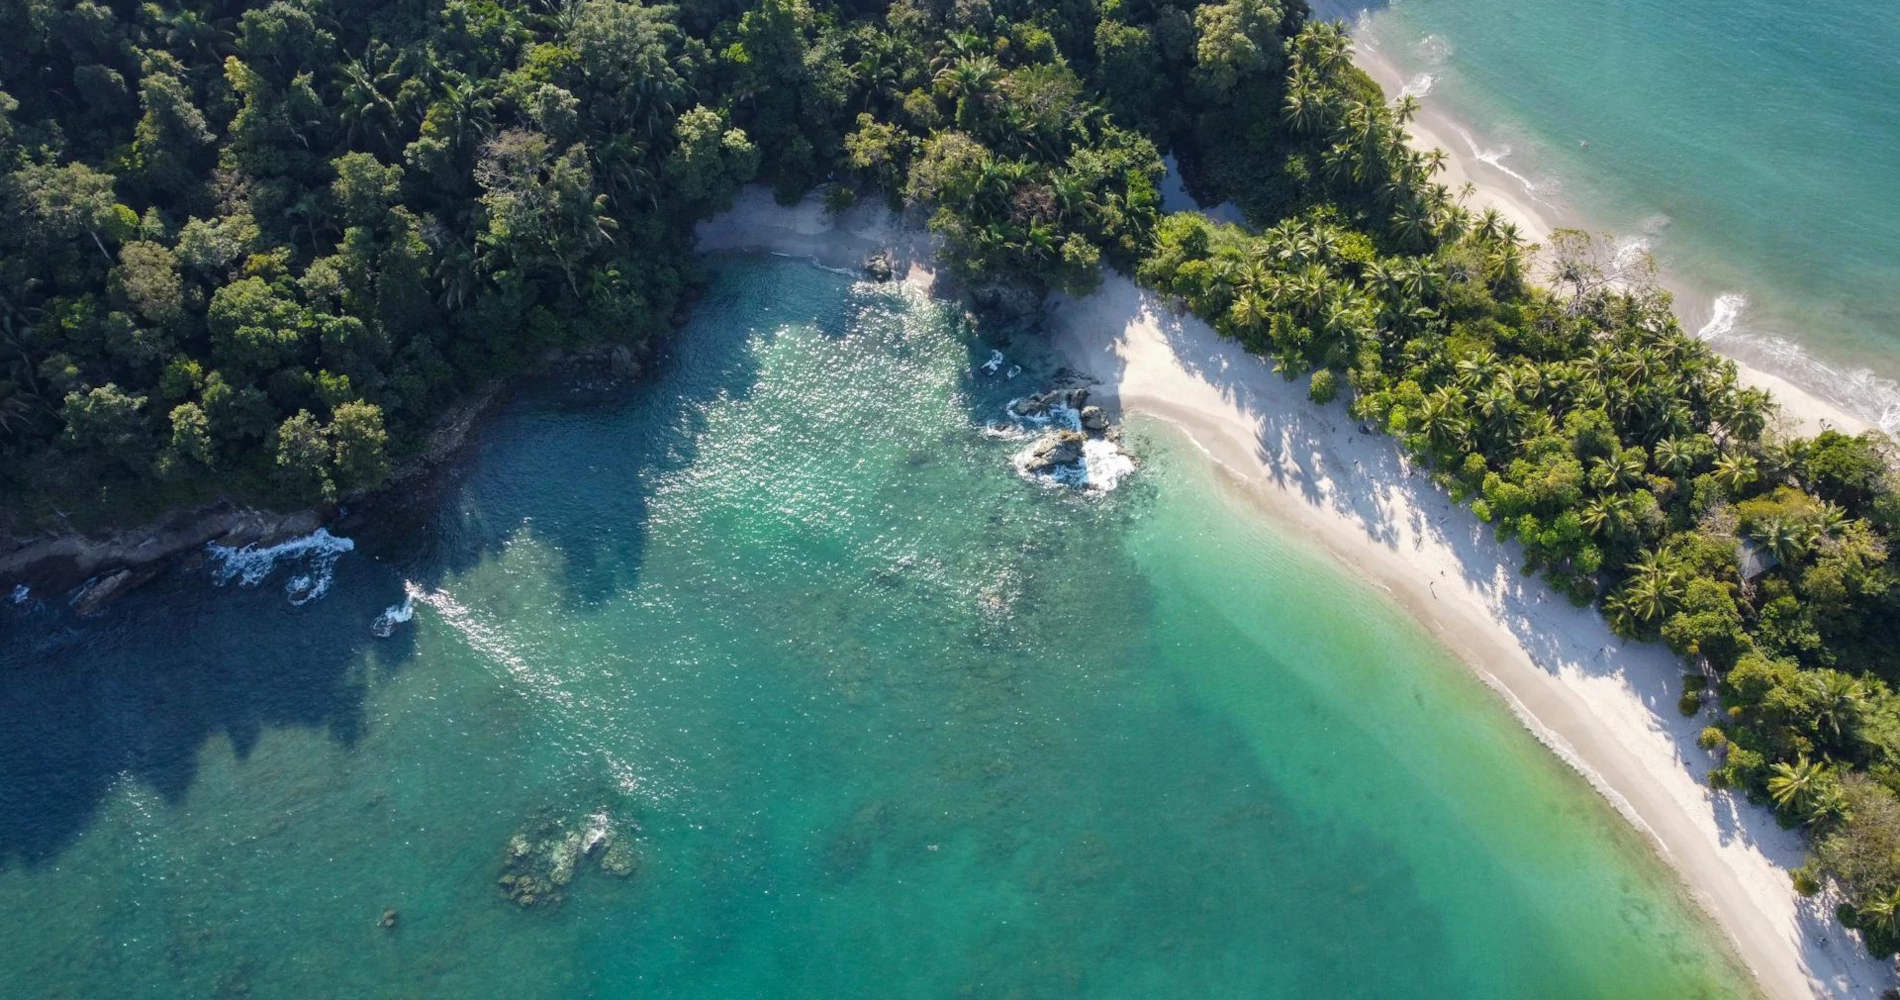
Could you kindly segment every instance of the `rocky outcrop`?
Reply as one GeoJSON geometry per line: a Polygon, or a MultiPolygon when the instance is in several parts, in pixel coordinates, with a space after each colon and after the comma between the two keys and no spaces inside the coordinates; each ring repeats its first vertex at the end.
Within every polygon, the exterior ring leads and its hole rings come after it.
{"type": "Polygon", "coordinates": [[[872,253],[863,260],[862,269],[867,278],[876,282],[889,282],[895,277],[895,265],[890,251],[881,249],[872,253]]]}
{"type": "Polygon", "coordinates": [[[160,573],[164,561],[214,542],[235,547],[256,544],[265,545],[314,532],[322,523],[317,511],[302,511],[285,514],[222,503],[198,510],[173,514],[140,528],[97,535],[74,533],[24,542],[0,554],[0,589],[22,584],[39,593],[65,593],[83,585],[84,589],[74,597],[74,608],[82,614],[91,614],[160,573]]]}
{"type": "Polygon", "coordinates": [[[1068,430],[1057,430],[1044,435],[1033,444],[1022,460],[1022,470],[1034,474],[1047,474],[1060,467],[1072,466],[1082,460],[1086,438],[1081,432],[1068,430]]]}
{"type": "Polygon", "coordinates": [[[593,858],[603,872],[624,878],[635,870],[637,859],[629,839],[618,831],[605,810],[588,817],[583,825],[575,829],[556,819],[546,819],[510,837],[497,885],[503,896],[523,908],[559,905],[563,899],[563,890],[574,878],[583,862],[593,858]]]}

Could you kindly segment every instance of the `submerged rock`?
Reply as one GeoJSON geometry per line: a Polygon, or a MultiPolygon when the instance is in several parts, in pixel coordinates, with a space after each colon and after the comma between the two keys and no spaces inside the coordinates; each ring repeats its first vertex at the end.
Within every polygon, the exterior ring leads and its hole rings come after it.
{"type": "Polygon", "coordinates": [[[637,864],[637,858],[630,843],[624,840],[619,840],[611,843],[602,854],[600,864],[603,870],[610,874],[621,877],[626,877],[634,871],[637,864]]]}
{"type": "Polygon", "coordinates": [[[388,929],[394,929],[398,921],[398,911],[393,907],[386,907],[379,922],[381,927],[388,929]]]}
{"type": "Polygon", "coordinates": [[[631,844],[616,829],[611,815],[603,809],[587,817],[585,823],[573,828],[559,819],[550,819],[513,834],[506,845],[501,873],[496,880],[500,893],[523,908],[560,904],[563,898],[560,890],[571,883],[581,872],[583,860],[597,856],[601,870],[623,877],[634,872],[637,860],[631,844]]]}

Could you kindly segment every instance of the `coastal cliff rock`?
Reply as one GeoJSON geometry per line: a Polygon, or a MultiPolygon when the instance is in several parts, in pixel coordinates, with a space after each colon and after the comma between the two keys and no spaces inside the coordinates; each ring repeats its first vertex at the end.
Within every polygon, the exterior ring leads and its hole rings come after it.
{"type": "Polygon", "coordinates": [[[158,574],[161,562],[213,542],[229,546],[264,545],[313,532],[322,522],[316,511],[302,511],[285,514],[222,503],[204,509],[170,515],[148,526],[100,535],[70,534],[24,542],[0,555],[0,585],[23,585],[41,593],[65,593],[83,585],[85,589],[74,597],[74,607],[80,614],[92,614],[158,574]]]}

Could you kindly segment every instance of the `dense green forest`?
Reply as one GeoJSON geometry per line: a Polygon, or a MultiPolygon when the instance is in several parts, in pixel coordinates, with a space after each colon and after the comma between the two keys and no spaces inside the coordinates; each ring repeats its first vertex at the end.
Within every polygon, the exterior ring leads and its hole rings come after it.
{"type": "Polygon", "coordinates": [[[1703,740],[1722,759],[1711,780],[1766,802],[1814,835],[1803,888],[1835,884],[1875,952],[1900,944],[1900,591],[1888,559],[1900,512],[1884,439],[1777,436],[1768,397],[1738,385],[1734,367],[1682,332],[1649,276],[1582,233],[1561,233],[1539,252],[1494,215],[1472,215],[1434,178],[1441,157],[1406,145],[1410,102],[1391,104],[1351,63],[1347,38],[1294,0],[1164,4],[1145,0],[702,0],[661,7],[616,0],[281,0],[277,2],[28,0],[0,7],[0,494],[18,529],[141,515],[219,495],[281,505],[319,502],[377,484],[459,395],[565,347],[645,343],[667,331],[692,280],[691,227],[756,179],[791,200],[821,186],[831,206],[877,197],[926,219],[964,279],[1084,293],[1108,266],[1130,272],[1330,399],[1387,428],[1543,576],[1580,603],[1597,602],[1620,633],[1665,642],[1692,667],[1685,709],[1710,677],[1722,712],[1703,740]],[[1160,150],[1174,151],[1199,195],[1235,201],[1257,225],[1245,230],[1159,209],[1160,150]]]}

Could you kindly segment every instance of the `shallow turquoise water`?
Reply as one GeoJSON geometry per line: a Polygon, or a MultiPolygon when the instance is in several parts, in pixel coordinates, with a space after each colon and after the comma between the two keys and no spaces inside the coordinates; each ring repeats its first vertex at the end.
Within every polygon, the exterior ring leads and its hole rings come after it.
{"type": "MultiPolygon", "coordinates": [[[[1423,102],[1467,123],[1476,145],[1537,188],[1532,193],[1624,238],[1646,238],[1669,273],[1688,290],[1678,305],[1690,330],[1711,327],[1723,348],[1900,428],[1900,272],[1900,104],[1894,82],[1900,70],[1900,18],[1890,0],[1821,0],[1795,5],[1759,0],[1402,0],[1375,8],[1355,33],[1418,82],[1419,73],[1434,78],[1423,102]],[[1729,327],[1716,315],[1715,298],[1747,302],[1729,327]]],[[[1332,0],[1319,6],[1327,15],[1355,17],[1364,4],[1332,0]]]]}
{"type": "Polygon", "coordinates": [[[1008,386],[974,373],[986,353],[938,308],[795,262],[728,258],[662,376],[633,391],[557,384],[525,395],[488,431],[467,473],[412,544],[342,555],[328,596],[296,607],[286,600],[287,565],[256,589],[213,586],[205,568],[187,570],[78,625],[46,608],[0,612],[0,749],[0,996],[1301,997],[1731,997],[1750,990],[1643,843],[1407,617],[1319,555],[1277,534],[1161,425],[1131,427],[1144,469],[1110,494],[1078,495],[1019,480],[985,423],[1034,371],[1008,386]],[[520,908],[497,889],[512,835],[607,822],[639,862],[625,878],[583,859],[557,907],[520,908]],[[413,620],[378,640],[370,626],[408,582],[420,595],[413,620]]]}

